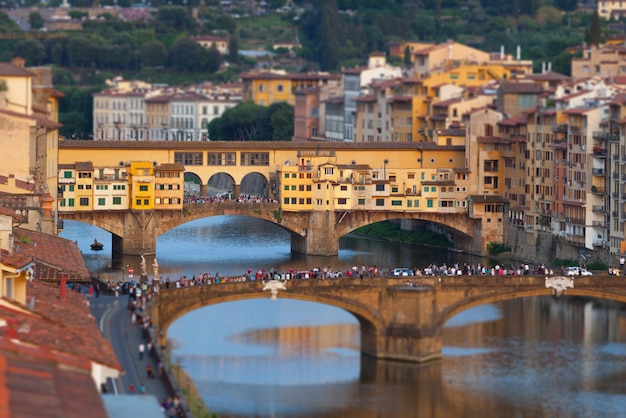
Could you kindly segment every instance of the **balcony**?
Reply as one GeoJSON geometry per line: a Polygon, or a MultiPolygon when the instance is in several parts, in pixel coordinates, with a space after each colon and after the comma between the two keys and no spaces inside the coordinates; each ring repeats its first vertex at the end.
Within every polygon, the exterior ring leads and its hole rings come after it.
{"type": "Polygon", "coordinates": [[[584,219],[569,217],[565,217],[565,220],[567,223],[579,225],[585,225],[584,219]]]}
{"type": "Polygon", "coordinates": [[[562,133],[567,133],[568,127],[568,125],[566,124],[553,124],[552,127],[553,132],[562,133]]]}
{"type": "Polygon", "coordinates": [[[592,225],[593,227],[606,228],[606,222],[604,221],[592,221],[592,225]]]}
{"type": "Polygon", "coordinates": [[[595,239],[592,241],[592,245],[598,247],[604,247],[602,248],[608,247],[608,241],[604,239],[595,239]]]}
{"type": "Polygon", "coordinates": [[[626,220],[626,212],[621,212],[621,218],[622,220],[626,220]]]}
{"type": "Polygon", "coordinates": [[[585,245],[585,241],[584,236],[575,235],[571,234],[567,234],[566,237],[566,241],[574,245],[580,246],[584,246],[585,245]]]}
{"type": "Polygon", "coordinates": [[[592,175],[603,176],[607,175],[606,174],[606,170],[603,168],[593,168],[592,171],[592,175]]]}
{"type": "Polygon", "coordinates": [[[597,131],[593,133],[593,138],[596,139],[614,141],[619,141],[619,134],[612,134],[607,132],[597,131]]]}
{"type": "Polygon", "coordinates": [[[604,206],[597,206],[595,205],[591,207],[593,212],[601,213],[605,213],[606,211],[606,207],[604,206]]]}
{"type": "Polygon", "coordinates": [[[607,158],[608,154],[608,153],[607,149],[594,147],[593,152],[593,156],[597,158],[607,158]]]}

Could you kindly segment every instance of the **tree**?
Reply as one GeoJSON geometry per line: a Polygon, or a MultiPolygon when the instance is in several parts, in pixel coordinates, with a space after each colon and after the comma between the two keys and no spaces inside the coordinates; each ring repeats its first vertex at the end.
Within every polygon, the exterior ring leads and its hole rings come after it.
{"type": "Polygon", "coordinates": [[[590,23],[587,41],[588,43],[597,45],[601,44],[602,38],[602,32],[599,14],[595,9],[590,23]]]}
{"type": "Polygon", "coordinates": [[[44,24],[44,20],[42,16],[39,12],[35,11],[34,12],[30,12],[28,18],[31,29],[37,30],[43,28],[44,24]]]}
{"type": "Polygon", "coordinates": [[[266,119],[265,123],[268,123],[271,128],[271,136],[267,138],[260,138],[263,139],[277,141],[290,141],[294,133],[294,107],[286,102],[281,102],[270,105],[266,112],[266,119]]]}
{"type": "Polygon", "coordinates": [[[244,102],[224,112],[218,122],[212,121],[209,125],[209,135],[212,140],[258,140],[262,117],[265,111],[264,107],[251,102],[244,102]]]}
{"type": "Polygon", "coordinates": [[[190,38],[182,38],[169,48],[169,62],[172,67],[180,71],[185,71],[192,72],[202,68],[205,53],[204,48],[190,38]]]}
{"type": "Polygon", "coordinates": [[[411,55],[409,46],[407,44],[404,49],[403,63],[407,68],[411,66],[412,62],[411,61],[411,55]]]}
{"type": "Polygon", "coordinates": [[[231,63],[236,63],[238,62],[239,54],[239,48],[238,37],[235,35],[231,35],[229,39],[228,50],[228,61],[231,63]]]}
{"type": "Polygon", "coordinates": [[[42,44],[38,40],[34,39],[27,39],[21,41],[17,43],[14,51],[14,56],[20,56],[26,60],[26,65],[31,66],[35,66],[42,65],[45,61],[46,56],[45,49],[42,44]]]}
{"type": "Polygon", "coordinates": [[[143,66],[149,67],[164,66],[167,60],[168,54],[167,49],[163,43],[157,40],[153,40],[143,45],[141,52],[141,59],[143,66]]]}

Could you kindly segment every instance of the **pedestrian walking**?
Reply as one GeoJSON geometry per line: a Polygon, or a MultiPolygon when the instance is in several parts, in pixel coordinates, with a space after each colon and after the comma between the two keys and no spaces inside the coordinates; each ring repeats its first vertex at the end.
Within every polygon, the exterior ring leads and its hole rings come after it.
{"type": "Polygon", "coordinates": [[[619,258],[620,267],[620,271],[623,275],[624,271],[624,268],[626,260],[624,256],[621,256],[620,260],[619,258]]]}
{"type": "Polygon", "coordinates": [[[133,385],[132,382],[129,386],[129,393],[132,394],[134,393],[135,389],[134,383],[133,385]]]}
{"type": "Polygon", "coordinates": [[[151,363],[149,361],[146,366],[146,370],[147,378],[152,379],[154,378],[153,372],[153,368],[151,363]]]}
{"type": "Polygon", "coordinates": [[[138,347],[139,355],[139,360],[143,360],[143,357],[145,349],[145,345],[142,343],[140,343],[138,347]]]}

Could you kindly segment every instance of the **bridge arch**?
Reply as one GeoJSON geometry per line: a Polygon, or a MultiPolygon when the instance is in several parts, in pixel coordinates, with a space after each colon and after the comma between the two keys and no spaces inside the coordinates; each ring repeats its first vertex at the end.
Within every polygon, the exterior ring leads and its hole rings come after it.
{"type": "Polygon", "coordinates": [[[269,182],[267,177],[261,173],[257,172],[247,173],[241,180],[240,187],[240,194],[245,195],[259,196],[268,197],[268,186],[269,182]]]}
{"type": "Polygon", "coordinates": [[[223,194],[228,192],[237,194],[238,188],[236,181],[231,174],[224,172],[217,172],[212,175],[207,179],[206,186],[208,192],[206,194],[210,195],[213,194],[223,194]]]}
{"type": "MultiPolygon", "coordinates": [[[[163,291],[159,297],[158,310],[158,325],[163,339],[162,344],[166,342],[168,328],[177,320],[188,313],[207,306],[237,301],[264,298],[269,298],[270,294],[261,290],[261,282],[257,282],[258,291],[253,293],[247,292],[223,293],[218,292],[221,285],[207,285],[186,289],[180,289],[163,291]]],[[[347,298],[331,297],[309,293],[292,293],[288,291],[283,291],[279,293],[279,298],[305,301],[319,303],[341,309],[353,315],[357,320],[360,326],[361,340],[361,345],[372,345],[371,341],[376,339],[376,336],[380,334],[384,328],[384,319],[380,314],[366,306],[362,306],[347,298]]],[[[256,284],[248,282],[246,283],[231,283],[228,287],[239,287],[244,290],[256,284]]]]}
{"type": "MultiPolygon", "coordinates": [[[[443,310],[439,321],[435,326],[442,327],[453,317],[462,312],[475,307],[503,301],[524,298],[542,296],[546,296],[546,289],[534,289],[536,290],[518,291],[509,293],[493,295],[481,295],[462,300],[447,307],[443,310]]],[[[597,290],[583,289],[574,289],[568,289],[564,296],[577,296],[626,303],[626,295],[612,294],[597,290]]]]}

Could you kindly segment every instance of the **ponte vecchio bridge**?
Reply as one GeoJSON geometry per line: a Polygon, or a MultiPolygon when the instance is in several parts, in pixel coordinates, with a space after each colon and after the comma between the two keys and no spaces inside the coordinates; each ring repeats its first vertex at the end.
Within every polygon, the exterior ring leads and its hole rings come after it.
{"type": "Polygon", "coordinates": [[[103,167],[122,167],[133,161],[147,161],[159,164],[178,164],[184,168],[185,176],[192,175],[200,182],[202,196],[215,175],[225,176],[231,180],[233,193],[237,196],[246,180],[253,176],[265,184],[265,195],[279,203],[234,203],[186,204],[178,210],[97,209],[89,210],[59,211],[60,218],[92,224],[113,233],[113,251],[132,255],[155,254],[157,237],[172,228],[195,219],[219,215],[251,216],[271,222],[291,232],[291,250],[307,254],[334,255],[338,253],[338,241],[340,237],[360,227],[380,221],[397,219],[435,223],[454,237],[455,247],[479,254],[483,253],[489,241],[503,242],[505,200],[495,194],[483,199],[481,208],[469,198],[470,183],[463,146],[428,143],[367,143],[251,142],[191,142],[65,141],[59,144],[59,164],[69,164],[90,161],[96,171],[103,167]],[[489,204],[491,210],[483,210],[488,202],[497,204],[489,204]]]}
{"type": "MultiPolygon", "coordinates": [[[[331,279],[298,279],[282,282],[286,288],[277,290],[277,297],[317,302],[341,308],[353,314],[360,324],[362,353],[376,358],[414,362],[423,362],[440,358],[442,346],[442,328],[451,317],[472,307],[495,302],[526,297],[564,294],[626,302],[626,282],[618,280],[613,276],[547,277],[529,276],[488,276],[420,277],[414,276],[401,278],[331,279]],[[407,279],[413,282],[415,286],[406,286],[407,279]]],[[[232,301],[256,298],[271,297],[261,281],[193,286],[179,289],[163,290],[151,308],[151,319],[160,331],[162,346],[166,343],[168,327],[177,319],[189,312],[205,306],[232,301]]]]}

